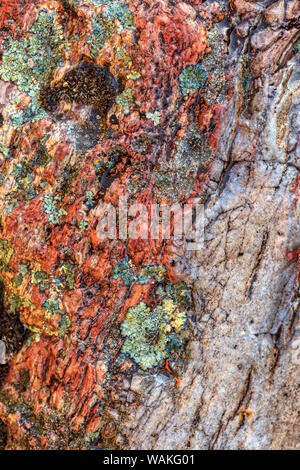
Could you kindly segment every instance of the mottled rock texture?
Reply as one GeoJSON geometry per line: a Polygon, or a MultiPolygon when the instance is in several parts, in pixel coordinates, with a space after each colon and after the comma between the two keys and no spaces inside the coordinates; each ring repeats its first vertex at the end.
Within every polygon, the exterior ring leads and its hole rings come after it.
{"type": "Polygon", "coordinates": [[[299,299],[300,246],[299,223],[300,115],[299,0],[260,1],[92,0],[57,1],[7,0],[0,5],[0,101],[1,105],[0,136],[0,274],[0,339],[6,344],[7,364],[0,365],[0,442],[5,449],[292,449],[300,446],[300,366],[296,348],[300,339],[299,299]],[[186,242],[150,240],[100,240],[97,229],[103,201],[117,208],[120,196],[144,205],[196,202],[205,204],[205,247],[200,251],[188,251],[186,242]]]}

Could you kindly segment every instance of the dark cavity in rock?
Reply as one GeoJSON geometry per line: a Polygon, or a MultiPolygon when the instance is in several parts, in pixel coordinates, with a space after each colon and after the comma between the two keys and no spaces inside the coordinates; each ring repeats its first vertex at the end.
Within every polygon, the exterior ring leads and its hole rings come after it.
{"type": "Polygon", "coordinates": [[[41,90],[40,97],[41,103],[45,110],[49,112],[54,112],[61,100],[68,103],[77,103],[83,105],[87,105],[91,106],[97,110],[101,116],[105,116],[111,107],[115,98],[120,90],[120,85],[111,73],[107,67],[99,67],[89,63],[82,63],[66,73],[60,82],[56,83],[53,87],[45,87],[41,90]]]}
{"type": "Polygon", "coordinates": [[[1,419],[0,422],[0,450],[4,450],[7,443],[7,429],[5,424],[1,419]]]}
{"type": "MultiPolygon", "coordinates": [[[[14,312],[7,308],[4,302],[4,293],[5,287],[3,282],[0,282],[0,339],[5,343],[6,349],[6,354],[8,359],[15,355],[22,347],[24,343],[28,337],[28,331],[20,320],[18,314],[14,312]]],[[[5,364],[0,366],[0,382],[4,380],[7,370],[7,364],[5,364]]]]}

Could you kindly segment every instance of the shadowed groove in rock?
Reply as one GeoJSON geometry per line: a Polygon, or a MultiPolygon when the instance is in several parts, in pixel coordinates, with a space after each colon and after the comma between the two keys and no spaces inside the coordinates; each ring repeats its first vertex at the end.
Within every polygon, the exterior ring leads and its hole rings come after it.
{"type": "Polygon", "coordinates": [[[0,421],[0,450],[3,450],[5,447],[7,443],[7,428],[5,424],[1,419],[0,421]]]}
{"type": "MultiPolygon", "coordinates": [[[[5,342],[6,350],[7,354],[11,356],[16,354],[20,350],[24,343],[28,335],[28,333],[25,327],[20,320],[18,314],[14,312],[10,311],[10,309],[5,306],[4,296],[5,294],[5,286],[3,282],[0,282],[0,339],[5,342]]],[[[7,370],[7,365],[5,364],[0,366],[0,386],[3,379],[7,370]]]]}

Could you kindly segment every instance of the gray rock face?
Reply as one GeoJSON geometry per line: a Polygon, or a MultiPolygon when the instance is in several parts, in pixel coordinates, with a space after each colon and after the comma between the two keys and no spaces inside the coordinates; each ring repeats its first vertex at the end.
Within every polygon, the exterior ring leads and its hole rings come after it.
{"type": "Polygon", "coordinates": [[[192,338],[188,347],[189,362],[178,388],[164,376],[138,374],[132,378],[131,389],[141,405],[130,412],[121,427],[120,442],[125,435],[131,449],[290,449],[300,448],[300,362],[299,357],[300,337],[298,265],[296,253],[300,245],[298,187],[300,138],[299,128],[300,92],[299,69],[299,53],[292,53],[299,30],[299,1],[280,2],[236,2],[241,26],[236,26],[245,38],[230,56],[230,69],[235,73],[235,89],[221,124],[218,150],[206,188],[209,194],[205,207],[205,248],[199,252],[190,252],[181,247],[177,250],[183,277],[192,286],[197,315],[192,338]],[[250,73],[255,82],[255,91],[250,99],[245,98],[242,88],[242,62],[249,46],[258,53],[252,63],[250,73]]]}
{"type": "Polygon", "coordinates": [[[300,258],[300,66],[300,0],[206,0],[173,1],[127,0],[116,2],[48,2],[56,15],[45,13],[43,1],[36,2],[35,37],[27,23],[31,15],[27,1],[23,39],[6,41],[18,51],[19,70],[14,71],[14,51],[3,49],[0,130],[6,139],[1,148],[1,185],[0,270],[6,281],[0,285],[0,387],[0,449],[33,449],[300,449],[300,258]],[[204,246],[198,251],[189,250],[192,233],[187,240],[154,244],[139,240],[101,240],[102,201],[113,204],[119,210],[117,199],[125,195],[134,202],[196,201],[204,205],[204,246]],[[162,290],[176,286],[183,297],[183,280],[191,290],[194,312],[181,314],[180,340],[166,334],[174,328],[175,319],[166,323],[166,315],[178,308],[173,303],[165,308],[164,317],[157,315],[149,327],[152,312],[161,308],[162,290]],[[27,50],[52,43],[42,33],[45,20],[56,45],[55,53],[38,73],[33,67],[36,59],[34,52],[27,61],[27,50]],[[163,352],[145,365],[139,358],[160,343],[163,352]],[[29,96],[19,94],[18,86],[27,90],[28,69],[36,82],[29,96]],[[20,104],[25,109],[14,116],[19,128],[12,126],[10,117],[20,104]],[[134,310],[136,317],[125,329],[124,325],[134,310]]]}

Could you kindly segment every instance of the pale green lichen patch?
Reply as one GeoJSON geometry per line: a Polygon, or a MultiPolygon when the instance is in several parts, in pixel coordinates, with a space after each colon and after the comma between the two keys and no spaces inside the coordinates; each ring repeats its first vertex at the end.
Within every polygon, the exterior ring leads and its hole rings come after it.
{"type": "Polygon", "coordinates": [[[165,278],[166,274],[166,268],[161,265],[150,265],[141,267],[138,271],[130,259],[126,258],[122,262],[118,262],[113,271],[113,279],[123,278],[124,284],[128,286],[134,282],[137,282],[142,285],[148,283],[151,281],[161,281],[165,278]]]}
{"type": "Polygon", "coordinates": [[[129,72],[129,73],[126,78],[129,80],[139,80],[141,77],[141,73],[137,71],[133,71],[129,72]]]}
{"type": "Polygon", "coordinates": [[[55,298],[50,298],[46,300],[42,306],[45,310],[46,311],[45,316],[45,318],[50,319],[52,315],[60,315],[61,319],[60,319],[58,331],[55,334],[58,336],[63,336],[67,330],[68,329],[69,329],[71,325],[71,321],[69,317],[65,311],[61,309],[60,304],[61,303],[59,299],[55,298]]]}
{"type": "Polygon", "coordinates": [[[90,34],[87,39],[87,43],[91,45],[91,52],[92,56],[96,58],[99,54],[100,51],[104,46],[114,32],[115,30],[114,24],[106,24],[99,18],[97,14],[94,14],[91,21],[91,26],[92,30],[90,34]]]}
{"type": "Polygon", "coordinates": [[[44,291],[45,289],[49,289],[49,277],[47,273],[42,271],[33,271],[31,278],[31,283],[35,285],[38,285],[41,291],[44,291]]]}
{"type": "Polygon", "coordinates": [[[133,105],[135,101],[134,96],[133,98],[132,88],[130,87],[128,88],[126,88],[116,99],[116,103],[122,105],[125,114],[128,114],[133,105]]]}
{"type": "Polygon", "coordinates": [[[23,156],[22,160],[14,164],[9,174],[9,178],[13,180],[13,184],[11,186],[11,190],[5,195],[5,209],[8,214],[12,213],[15,208],[35,198],[43,189],[43,182],[41,181],[36,185],[34,181],[34,168],[47,165],[51,158],[47,151],[47,149],[40,143],[35,154],[34,153],[31,161],[23,156]]]}
{"type": "Polygon", "coordinates": [[[13,210],[21,204],[31,200],[39,193],[39,189],[33,185],[34,176],[33,169],[28,161],[24,158],[18,163],[14,164],[9,176],[14,178],[14,185],[11,191],[6,195],[5,202],[6,212],[11,214],[13,210]]]}
{"type": "Polygon", "coordinates": [[[133,265],[131,261],[127,258],[125,258],[122,262],[118,262],[115,268],[114,267],[112,278],[115,279],[122,278],[124,282],[124,284],[128,286],[133,282],[137,279],[136,278],[133,271],[133,265]]]}
{"type": "Polygon", "coordinates": [[[12,296],[10,292],[6,291],[5,294],[5,302],[7,303],[8,307],[9,313],[15,315],[19,313],[21,307],[29,309],[33,312],[36,308],[36,306],[27,298],[22,298],[21,296],[13,294],[12,296]]]}
{"type": "Polygon", "coordinates": [[[115,32],[121,33],[123,29],[134,29],[133,16],[129,8],[126,4],[116,1],[103,1],[99,2],[95,0],[92,3],[97,7],[101,5],[106,5],[100,15],[99,13],[95,13],[92,17],[91,24],[91,33],[87,39],[88,44],[90,44],[92,56],[96,58],[105,44],[115,32]]]}
{"type": "Polygon", "coordinates": [[[85,200],[84,204],[89,208],[91,209],[95,204],[94,194],[92,190],[87,190],[85,193],[85,200]]]}
{"type": "Polygon", "coordinates": [[[59,224],[61,216],[66,215],[67,215],[66,209],[60,208],[58,206],[62,198],[58,195],[53,196],[49,194],[45,194],[44,196],[44,200],[43,207],[45,212],[48,216],[48,220],[55,225],[59,224]]]}
{"type": "Polygon", "coordinates": [[[144,371],[159,365],[162,361],[172,357],[174,355],[179,356],[185,341],[188,310],[190,306],[190,300],[187,296],[189,290],[184,283],[180,283],[177,287],[168,282],[165,288],[160,286],[157,291],[159,301],[156,307],[151,309],[144,302],[140,302],[136,307],[129,308],[121,327],[121,332],[125,339],[122,349],[122,352],[129,355],[144,371]]]}
{"type": "Polygon", "coordinates": [[[207,75],[203,66],[198,64],[194,65],[190,65],[184,68],[179,75],[179,79],[181,90],[184,96],[186,96],[203,87],[207,80],[207,75]]]}
{"type": "MultiPolygon", "coordinates": [[[[27,265],[19,265],[19,276],[22,282],[25,275],[30,274],[30,282],[34,285],[38,286],[39,290],[47,295],[47,300],[41,305],[45,313],[45,319],[51,321],[53,316],[56,316],[55,321],[58,321],[58,325],[54,331],[46,325],[46,330],[49,334],[57,336],[63,336],[68,328],[71,326],[71,321],[66,311],[62,307],[62,296],[65,291],[74,289],[75,279],[75,266],[69,262],[61,264],[57,271],[57,276],[54,276],[41,270],[41,266],[37,263],[35,267],[31,272],[27,265]]],[[[39,329],[31,329],[39,334],[39,329]]]]}
{"type": "Polygon", "coordinates": [[[11,257],[13,254],[13,250],[10,246],[8,241],[3,239],[0,239],[0,270],[2,270],[6,269],[10,261],[11,257]]]}
{"type": "Polygon", "coordinates": [[[75,268],[73,264],[71,263],[65,263],[59,268],[58,272],[59,276],[54,278],[53,281],[54,286],[56,291],[59,292],[65,289],[69,290],[73,290],[74,289],[75,281],[75,268]]]}
{"type": "Polygon", "coordinates": [[[61,266],[61,270],[62,276],[63,276],[68,289],[70,290],[74,289],[75,282],[74,265],[70,263],[66,263],[61,266]]]}
{"type": "Polygon", "coordinates": [[[175,347],[181,345],[180,333],[183,329],[186,322],[186,312],[179,310],[172,299],[165,299],[162,304],[151,310],[144,302],[140,302],[137,306],[128,310],[126,317],[121,327],[122,335],[126,337],[124,344],[122,348],[122,352],[128,354],[139,364],[142,369],[149,369],[155,367],[164,359],[168,358],[168,351],[171,345],[175,347]]]}
{"type": "Polygon", "coordinates": [[[114,19],[118,19],[124,28],[125,28],[129,29],[133,27],[133,16],[129,8],[126,4],[119,2],[115,2],[113,1],[108,4],[108,6],[104,9],[103,13],[103,17],[108,20],[112,21],[114,19]]]}
{"type": "Polygon", "coordinates": [[[39,96],[40,86],[43,81],[50,79],[55,69],[60,63],[62,58],[60,49],[64,42],[63,31],[61,26],[55,19],[53,15],[41,10],[37,19],[31,28],[27,37],[20,41],[9,38],[7,50],[3,54],[0,69],[0,76],[2,80],[15,82],[19,90],[30,96],[31,100],[26,110],[22,110],[12,114],[11,119],[14,126],[18,128],[22,126],[27,120],[36,121],[42,118],[46,115],[45,111],[41,108],[39,101],[39,96]]]}
{"type": "Polygon", "coordinates": [[[172,162],[163,162],[154,172],[154,190],[157,200],[166,199],[174,204],[183,196],[188,196],[191,191],[200,171],[205,171],[205,164],[212,158],[212,152],[205,136],[198,132],[192,123],[188,128],[185,135],[180,141],[175,144],[175,149],[172,162]]]}
{"type": "Polygon", "coordinates": [[[152,120],[155,126],[159,125],[161,116],[161,113],[159,111],[156,111],[152,112],[147,112],[146,114],[146,118],[152,120]]]}
{"type": "Polygon", "coordinates": [[[14,286],[17,288],[18,287],[22,284],[24,279],[27,275],[29,271],[28,266],[29,265],[24,264],[20,264],[18,268],[18,273],[13,279],[14,286]]]}
{"type": "Polygon", "coordinates": [[[0,154],[4,154],[2,155],[7,158],[8,156],[9,158],[10,151],[10,147],[7,145],[3,145],[5,144],[0,143],[0,154]]]}
{"type": "Polygon", "coordinates": [[[166,274],[166,269],[164,266],[160,265],[151,265],[147,266],[143,266],[140,270],[137,279],[140,284],[145,284],[150,282],[150,280],[161,281],[163,280],[166,274]]]}

